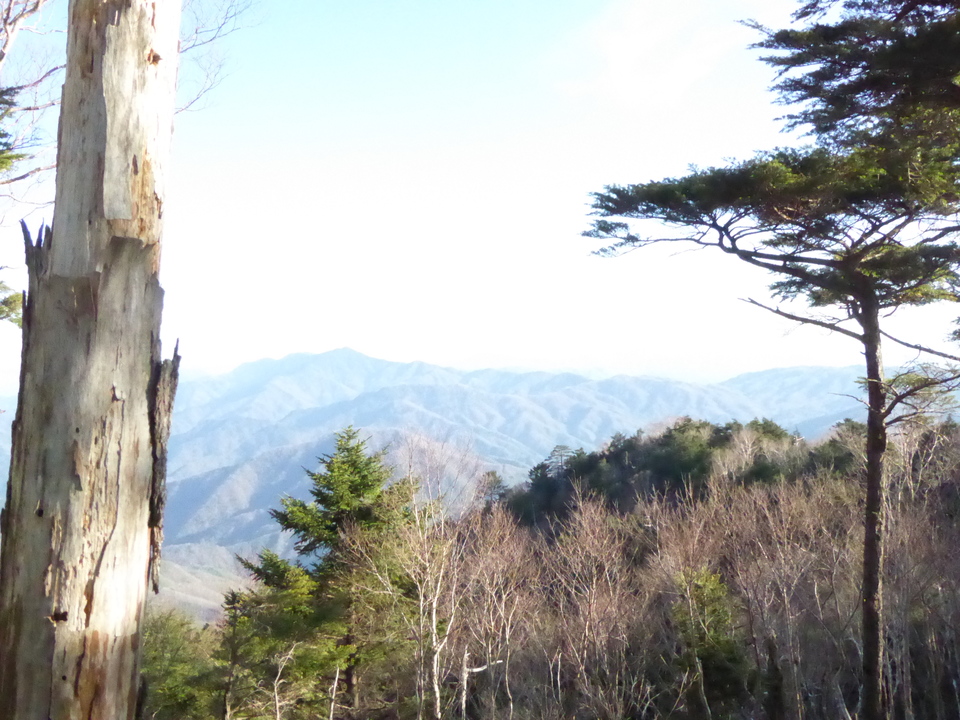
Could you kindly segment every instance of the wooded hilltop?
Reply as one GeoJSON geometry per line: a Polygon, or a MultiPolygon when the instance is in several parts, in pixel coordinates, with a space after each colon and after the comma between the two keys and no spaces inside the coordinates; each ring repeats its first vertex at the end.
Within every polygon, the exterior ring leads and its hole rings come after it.
{"type": "MultiPolygon", "coordinates": [[[[273,516],[298,539],[296,563],[267,552],[246,562],[259,584],[227,595],[223,622],[201,629],[174,610],[154,610],[148,618],[145,652],[149,718],[334,718],[550,717],[617,718],[694,717],[854,717],[859,704],[859,603],[864,425],[842,422],[828,440],[812,446],[767,420],[722,425],[683,419],[657,436],[617,436],[595,453],[559,447],[531,471],[528,484],[507,490],[493,472],[478,478],[471,497],[452,509],[414,477],[394,476],[357,430],[346,429],[313,478],[312,501],[284,499],[273,516]]],[[[955,548],[960,540],[960,427],[948,421],[915,423],[897,434],[891,446],[884,598],[886,608],[884,678],[893,717],[951,718],[958,711],[960,574],[955,548]]]]}

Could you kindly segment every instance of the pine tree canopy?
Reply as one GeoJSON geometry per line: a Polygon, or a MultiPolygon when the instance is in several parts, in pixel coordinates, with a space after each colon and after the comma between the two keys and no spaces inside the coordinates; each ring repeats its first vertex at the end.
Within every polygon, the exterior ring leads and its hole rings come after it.
{"type": "Polygon", "coordinates": [[[885,133],[901,119],[930,110],[960,110],[960,2],[885,0],[816,0],[803,6],[794,17],[800,20],[818,19],[805,27],[772,31],[754,24],[766,37],[755,46],[776,53],[763,59],[781,73],[777,87],[785,104],[802,104],[803,108],[787,116],[793,126],[808,125],[821,140],[839,141],[848,145],[862,142],[864,137],[885,133]],[[837,7],[841,13],[837,22],[822,21],[837,7]]]}
{"type": "Polygon", "coordinates": [[[292,531],[296,538],[296,550],[301,555],[327,551],[335,546],[341,532],[348,524],[373,527],[383,522],[380,501],[393,470],[384,463],[384,451],[368,454],[365,440],[359,439],[359,432],[350,426],[337,434],[335,453],[321,457],[322,470],[309,474],[313,484],[311,489],[312,503],[292,498],[281,499],[282,508],[270,512],[283,529],[292,531]]]}
{"type": "Polygon", "coordinates": [[[955,149],[922,146],[919,142],[910,147],[891,150],[873,147],[836,152],[822,148],[773,151],[731,166],[698,170],[684,177],[627,186],[610,186],[594,196],[594,213],[610,219],[597,220],[587,236],[616,241],[602,253],[611,253],[659,242],[686,241],[717,248],[784,277],[771,286],[780,297],[804,296],[813,306],[843,305],[869,291],[875,294],[881,308],[957,299],[960,246],[951,238],[960,228],[956,215],[960,206],[960,172],[951,156],[955,149]],[[657,221],[675,231],[667,235],[641,235],[629,221],[657,221]]]}
{"type": "Polygon", "coordinates": [[[887,717],[882,707],[883,614],[882,609],[884,470],[888,423],[900,421],[893,411],[935,389],[945,393],[960,379],[956,370],[899,374],[890,383],[885,380],[881,349],[884,337],[923,353],[956,360],[954,355],[891,337],[881,320],[899,306],[960,300],[960,246],[955,239],[960,231],[960,10],[957,2],[869,0],[810,0],[794,16],[799,21],[815,21],[803,27],[765,32],[759,47],[776,52],[764,60],[780,70],[778,86],[783,103],[800,107],[787,118],[792,128],[808,125],[817,142],[814,148],[774,150],[725,167],[692,171],[688,176],[626,186],[612,185],[593,195],[596,220],[588,236],[614,242],[601,255],[677,240],[717,248],[776,275],[771,291],[781,299],[801,298],[814,308],[832,307],[830,315],[802,315],[750,301],[783,317],[834,331],[856,340],[862,346],[866,372],[867,408],[862,596],[862,715],[865,720],[887,717]]]}

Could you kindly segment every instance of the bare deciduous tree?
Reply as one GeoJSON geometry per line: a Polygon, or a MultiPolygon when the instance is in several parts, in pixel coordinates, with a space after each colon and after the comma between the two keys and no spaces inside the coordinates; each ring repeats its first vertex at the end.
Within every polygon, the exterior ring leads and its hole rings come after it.
{"type": "Polygon", "coordinates": [[[360,595],[387,597],[406,626],[415,646],[415,669],[418,719],[425,716],[433,720],[442,720],[444,704],[443,680],[456,664],[449,646],[458,624],[460,611],[459,592],[464,573],[464,544],[456,523],[449,518],[438,502],[419,502],[412,497],[408,521],[399,529],[393,541],[376,546],[361,532],[348,533],[344,540],[345,556],[356,572],[355,579],[360,595]]]}
{"type": "Polygon", "coordinates": [[[635,638],[635,624],[643,618],[642,601],[632,592],[637,586],[635,569],[632,565],[624,526],[600,502],[579,496],[574,508],[549,556],[549,583],[554,587],[564,659],[569,672],[562,684],[566,713],[585,711],[591,716],[612,720],[630,716],[633,710],[634,694],[624,690],[636,686],[641,678],[631,657],[635,638]]]}
{"type": "Polygon", "coordinates": [[[486,690],[482,695],[483,713],[491,717],[498,716],[499,695],[505,696],[507,719],[512,720],[515,708],[512,674],[514,656],[528,635],[530,619],[539,587],[539,573],[536,556],[540,544],[517,526],[516,522],[502,506],[495,506],[488,512],[476,511],[463,521],[468,525],[468,555],[461,637],[462,661],[459,678],[461,689],[461,715],[465,714],[470,675],[482,673],[486,690]],[[467,662],[472,656],[476,661],[472,666],[467,662]]]}

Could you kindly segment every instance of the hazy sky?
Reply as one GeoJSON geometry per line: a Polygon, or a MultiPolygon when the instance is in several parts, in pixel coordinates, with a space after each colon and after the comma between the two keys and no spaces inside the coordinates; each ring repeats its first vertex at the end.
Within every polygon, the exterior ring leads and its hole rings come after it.
{"type": "MultiPolygon", "coordinates": [[[[229,37],[221,47],[229,75],[200,111],[178,115],[163,260],[165,348],[179,337],[186,371],[221,371],[250,360],[347,346],[379,358],[457,366],[600,370],[708,381],[775,366],[859,363],[856,343],[795,326],[738,300],[748,296],[767,298],[767,276],[719,254],[654,247],[612,260],[590,255],[597,243],[580,235],[589,225],[589,193],[609,184],[653,180],[791,142],[779,130],[769,71],[747,47],[756,34],[736,22],[750,17],[775,26],[784,25],[796,3],[781,0],[419,0],[260,0],[250,27],[229,37]]],[[[925,310],[904,319],[916,340],[935,342],[948,332],[948,313],[925,310]]],[[[18,228],[0,228],[0,259],[21,268],[7,273],[8,283],[23,285],[18,228]]],[[[11,378],[18,353],[16,332],[1,328],[0,373],[11,378]]]]}

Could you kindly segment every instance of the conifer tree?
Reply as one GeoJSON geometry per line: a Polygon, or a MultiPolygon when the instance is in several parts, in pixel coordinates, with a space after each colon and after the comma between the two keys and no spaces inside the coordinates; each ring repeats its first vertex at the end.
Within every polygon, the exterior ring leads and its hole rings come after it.
{"type": "MultiPolygon", "coordinates": [[[[881,320],[899,307],[960,300],[960,247],[956,240],[960,227],[960,105],[954,102],[957,62],[948,49],[960,45],[960,18],[955,3],[848,0],[838,22],[768,33],[762,47],[786,53],[767,60],[785,71],[779,87],[786,101],[806,103],[791,122],[811,125],[818,147],[768,151],[748,161],[693,172],[687,176],[627,186],[609,186],[594,196],[594,212],[602,217],[586,235],[614,242],[604,254],[666,242],[687,242],[716,249],[776,275],[771,292],[782,300],[802,299],[813,309],[809,314],[750,301],[785,318],[837,332],[857,342],[863,350],[868,401],[865,521],[862,599],[863,667],[863,718],[878,720],[881,714],[883,512],[883,464],[888,424],[932,387],[955,381],[958,374],[949,370],[885,377],[881,349],[884,338],[920,352],[954,360],[954,356],[888,335],[881,320]],[[931,59],[929,77],[912,65],[915,51],[931,59]]],[[[818,0],[805,4],[796,17],[809,20],[836,2],[818,0]]]]}
{"type": "Polygon", "coordinates": [[[240,599],[249,607],[270,608],[273,633],[301,639],[298,655],[310,653],[317,673],[321,667],[334,674],[331,695],[335,696],[340,679],[354,710],[360,705],[360,671],[365,659],[379,654],[377,639],[363,637],[361,629],[367,625],[355,606],[349,571],[341,561],[341,535],[348,530],[388,534],[404,517],[404,504],[409,495],[403,482],[389,485],[394,470],[385,463],[385,451],[370,453],[358,430],[348,427],[337,434],[334,453],[321,457],[321,470],[307,473],[312,481],[310,502],[289,497],[281,499],[281,508],[270,512],[280,526],[294,535],[299,562],[292,563],[269,551],[262,552],[256,562],[240,560],[263,586],[263,590],[240,599]]]}
{"type": "MultiPolygon", "coordinates": [[[[382,499],[393,470],[384,462],[385,452],[368,453],[365,440],[361,440],[356,429],[349,427],[337,434],[335,453],[321,458],[322,470],[308,473],[313,483],[310,492],[313,500],[309,502],[293,498],[282,498],[281,509],[270,512],[284,530],[292,532],[296,538],[296,550],[302,556],[320,553],[335,553],[340,534],[348,525],[375,526],[385,521],[382,499]]],[[[329,559],[321,562],[330,565],[329,559]]]]}
{"type": "Polygon", "coordinates": [[[809,21],[804,26],[773,30],[752,24],[766,36],[755,47],[776,52],[763,59],[779,71],[777,87],[785,104],[794,105],[788,117],[792,127],[809,127],[819,140],[853,147],[892,129],[905,118],[923,113],[931,116],[943,110],[960,110],[960,11],[953,0],[809,0],[795,14],[796,20],[809,21]],[[830,14],[840,6],[840,17],[830,14]]]}

